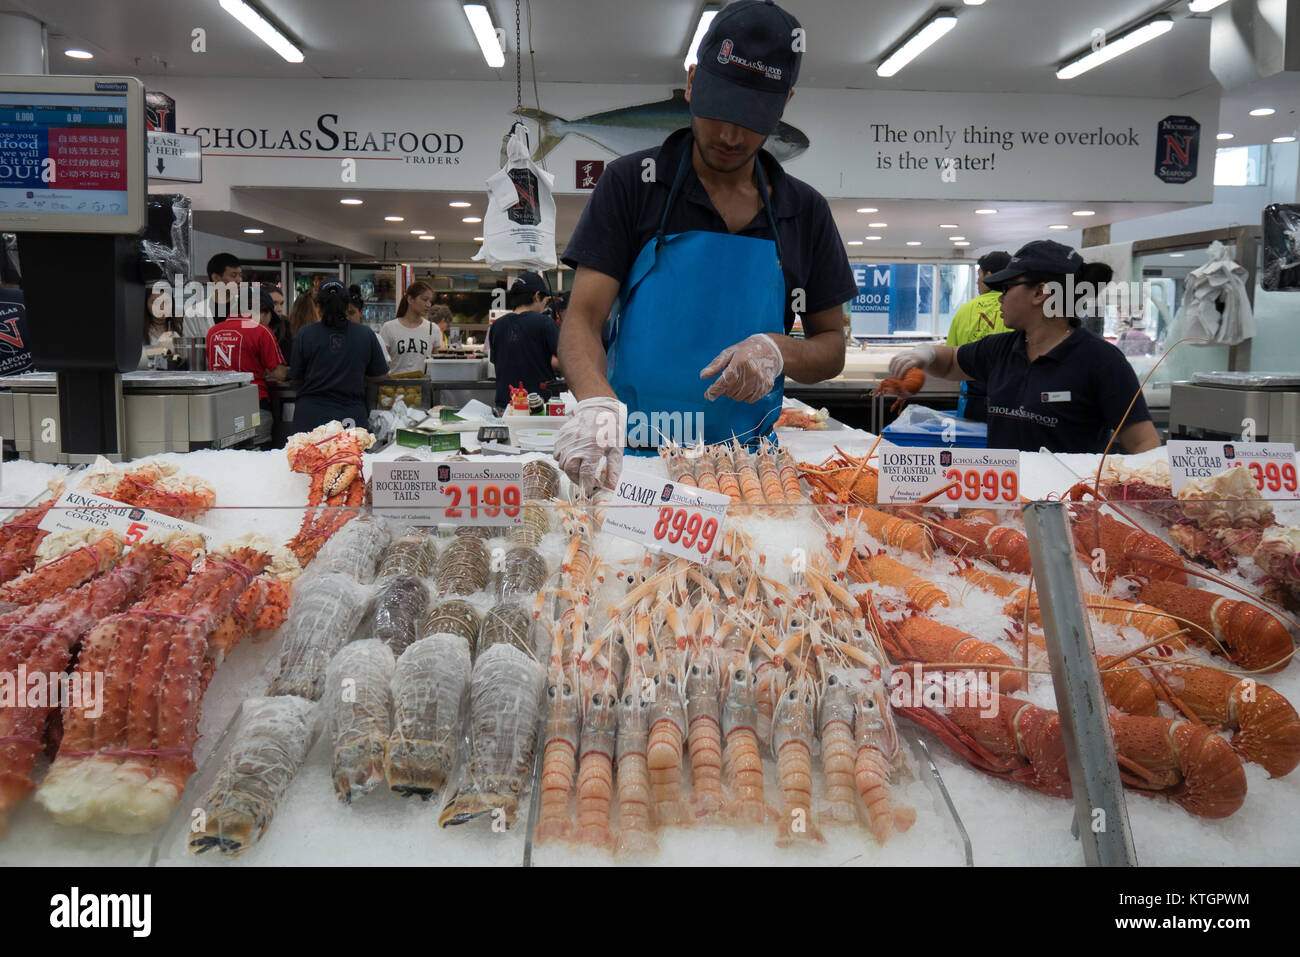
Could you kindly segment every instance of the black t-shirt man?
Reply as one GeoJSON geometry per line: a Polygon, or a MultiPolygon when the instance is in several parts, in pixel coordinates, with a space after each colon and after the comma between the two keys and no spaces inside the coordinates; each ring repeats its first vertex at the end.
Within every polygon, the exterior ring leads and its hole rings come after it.
{"type": "Polygon", "coordinates": [[[1118,427],[1131,401],[1133,406],[1125,422],[1126,426],[1151,420],[1134,370],[1120,350],[1087,329],[1076,326],[1069,337],[1030,364],[1023,331],[992,335],[957,348],[957,365],[970,377],[987,382],[988,447],[1037,451],[1043,447],[1053,452],[1103,452],[1112,431],[1118,427]]]}
{"type": "Polygon", "coordinates": [[[496,375],[496,406],[504,410],[510,403],[509,388],[521,382],[527,391],[538,393],[544,399],[553,397],[539,384],[558,378],[550,361],[557,351],[559,326],[554,320],[536,311],[526,311],[507,314],[494,322],[489,331],[489,348],[496,375]]]}
{"type": "MultiPolygon", "coordinates": [[[[643,246],[657,234],[676,171],[690,142],[690,128],[674,131],[660,146],[619,157],[607,165],[561,258],[570,267],[586,266],[624,282],[643,246]]],[[[837,306],[859,295],[840,235],[825,198],[809,185],[787,174],[767,150],[759,150],[758,157],[771,190],[770,198],[786,285],[784,329],[789,334],[796,312],[804,316],[837,306]]],[[[691,231],[730,232],[689,161],[683,185],[667,221],[667,235],[691,231]]],[[[771,239],[772,230],[766,212],[762,210],[737,235],[771,239]]],[[[675,333],[666,316],[665,335],[670,338],[675,333]]]]}

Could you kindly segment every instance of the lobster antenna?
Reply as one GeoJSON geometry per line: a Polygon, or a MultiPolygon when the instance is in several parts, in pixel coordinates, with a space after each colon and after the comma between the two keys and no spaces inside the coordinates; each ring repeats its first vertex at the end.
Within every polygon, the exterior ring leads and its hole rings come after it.
{"type": "Polygon", "coordinates": [[[1153,374],[1178,345],[1188,342],[1197,342],[1209,344],[1210,340],[1203,337],[1186,337],[1175,342],[1168,347],[1142,380],[1119,423],[1114,430],[1102,454],[1094,482],[1094,488],[1098,488],[1105,460],[1117,436],[1122,429],[1138,398],[1153,374]]]}

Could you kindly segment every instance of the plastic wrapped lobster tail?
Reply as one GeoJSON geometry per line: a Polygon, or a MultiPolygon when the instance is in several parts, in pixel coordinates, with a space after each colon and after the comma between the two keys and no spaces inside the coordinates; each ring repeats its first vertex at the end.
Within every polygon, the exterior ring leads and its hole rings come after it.
{"type": "Polygon", "coordinates": [[[430,573],[436,559],[436,546],[433,539],[427,537],[418,529],[410,528],[384,551],[377,577],[384,578],[399,575],[406,575],[422,577],[430,573]]]}
{"type": "Polygon", "coordinates": [[[426,636],[443,633],[448,633],[461,636],[467,641],[472,656],[476,654],[478,638],[482,625],[482,618],[470,603],[462,599],[447,599],[432,607],[423,625],[422,634],[426,636]]]}
{"type": "Polygon", "coordinates": [[[268,690],[268,695],[295,695],[318,701],[323,691],[326,667],[341,647],[348,642],[365,611],[369,591],[344,574],[330,573],[322,575],[306,576],[294,584],[290,614],[284,627],[285,635],[279,669],[268,690]]]}
{"type": "Polygon", "coordinates": [[[364,584],[369,584],[374,580],[381,555],[391,542],[392,534],[386,523],[376,519],[358,518],[349,522],[326,543],[317,556],[312,568],[316,572],[339,572],[364,584]]]}
{"type": "Polygon", "coordinates": [[[503,598],[515,595],[534,595],[545,583],[548,576],[547,564],[542,555],[531,547],[521,546],[510,549],[505,556],[501,579],[501,594],[503,598]]]}
{"type": "Polygon", "coordinates": [[[541,696],[545,677],[543,667],[531,656],[509,644],[499,643],[483,650],[474,666],[470,691],[470,728],[468,762],[464,776],[438,819],[441,826],[457,825],[499,811],[507,828],[513,826],[518,812],[519,796],[527,782],[534,761],[541,696]]]}
{"type": "Polygon", "coordinates": [[[373,789],[383,778],[384,758],[392,728],[391,710],[394,657],[387,645],[374,639],[351,643],[335,656],[328,667],[326,690],[323,702],[328,720],[328,732],[332,746],[334,787],[341,802],[348,803],[373,789]]]}
{"type": "Polygon", "coordinates": [[[382,641],[396,654],[401,654],[415,641],[428,609],[430,597],[428,589],[420,578],[407,574],[401,574],[384,580],[375,598],[372,612],[370,637],[382,641]]]}
{"type": "Polygon", "coordinates": [[[202,829],[189,838],[189,851],[195,855],[214,850],[232,856],[239,856],[259,841],[268,829],[276,809],[311,748],[316,733],[316,704],[297,695],[249,699],[244,702],[234,741],[209,792],[202,798],[202,829]]]}
{"type": "Polygon", "coordinates": [[[406,649],[397,660],[392,683],[394,710],[393,729],[389,740],[384,763],[385,776],[391,789],[404,796],[418,795],[426,800],[439,794],[454,769],[457,746],[468,701],[472,666],[469,642],[459,634],[440,633],[419,640],[406,649]]]}
{"type": "Polygon", "coordinates": [[[486,587],[489,578],[490,564],[490,554],[480,539],[466,536],[457,536],[443,551],[437,563],[437,580],[439,593],[443,595],[469,595],[486,587]]]}
{"type": "Polygon", "coordinates": [[[536,654],[537,646],[533,617],[521,604],[512,600],[505,600],[494,606],[485,614],[476,647],[476,657],[481,657],[487,649],[498,643],[508,643],[527,654],[536,654]]]}

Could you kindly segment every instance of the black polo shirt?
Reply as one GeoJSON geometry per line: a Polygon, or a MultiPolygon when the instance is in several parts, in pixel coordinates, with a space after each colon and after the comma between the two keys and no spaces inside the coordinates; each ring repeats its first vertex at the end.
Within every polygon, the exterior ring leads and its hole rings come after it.
{"type": "Polygon", "coordinates": [[[1044,448],[1054,452],[1101,452],[1137,394],[1124,425],[1151,420],[1133,368],[1118,348],[1086,329],[1076,327],[1068,338],[1047,353],[1029,363],[1024,332],[1000,333],[958,347],[957,363],[964,374],[987,382],[988,447],[1035,451],[1044,448]]]}
{"type": "MultiPolygon", "coordinates": [[[[624,283],[641,248],[657,234],[671,187],[689,140],[690,129],[673,132],[659,147],[628,154],[607,164],[562,257],[570,267],[587,266],[624,283]],[[655,161],[648,173],[646,159],[655,161]]],[[[793,296],[796,289],[804,290],[802,316],[835,307],[856,297],[858,292],[842,241],[825,198],[809,185],[787,174],[766,150],[758,152],[771,192],[770,200],[780,242],[781,262],[786,284],[785,330],[788,334],[794,321],[793,296]]],[[[691,165],[667,221],[666,235],[698,230],[728,233],[726,223],[713,205],[691,165]]],[[[761,210],[737,235],[772,239],[766,210],[761,210]]],[[[722,304],[700,303],[700,318],[722,304]]],[[[743,282],[745,277],[725,277],[725,282],[743,282]]],[[[664,317],[667,323],[678,317],[664,317]]]]}
{"type": "Polygon", "coordinates": [[[540,383],[555,380],[560,376],[552,367],[551,360],[557,353],[559,325],[551,318],[535,311],[504,315],[493,323],[488,334],[489,349],[496,376],[495,402],[498,408],[505,409],[510,402],[509,387],[521,384],[529,392],[537,392],[544,400],[552,397],[550,390],[541,387],[540,383]]]}

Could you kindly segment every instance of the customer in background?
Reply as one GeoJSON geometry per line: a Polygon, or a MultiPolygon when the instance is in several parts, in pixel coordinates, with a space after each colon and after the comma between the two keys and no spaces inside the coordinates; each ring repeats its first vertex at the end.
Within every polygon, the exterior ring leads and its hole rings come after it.
{"type": "Polygon", "coordinates": [[[548,311],[555,321],[557,325],[562,325],[564,314],[568,308],[570,292],[565,292],[551,298],[548,311]]]}
{"type": "MultiPolygon", "coordinates": [[[[985,281],[989,276],[1007,267],[1012,257],[1008,251],[994,251],[986,254],[978,260],[977,275],[979,295],[963,304],[953,316],[946,342],[948,346],[957,347],[980,339],[987,335],[1009,331],[1002,320],[1000,303],[1001,293],[988,287],[985,281]]],[[[986,421],[986,383],[973,381],[962,382],[957,415],[976,421],[986,421]]]]}
{"type": "Polygon", "coordinates": [[[550,292],[544,280],[537,272],[524,272],[514,280],[507,295],[507,306],[512,312],[496,320],[491,326],[488,336],[489,352],[496,371],[496,406],[504,410],[510,403],[509,387],[521,384],[530,393],[538,393],[544,400],[551,397],[550,391],[542,383],[551,381],[560,367],[557,357],[559,327],[555,321],[541,312],[550,292]]]}
{"type": "Polygon", "coordinates": [[[304,292],[296,297],[291,308],[288,321],[291,341],[296,339],[303,329],[307,326],[318,321],[319,317],[314,295],[308,292],[304,292]]]}
{"type": "Polygon", "coordinates": [[[237,371],[250,373],[258,390],[259,402],[262,408],[269,411],[271,407],[267,378],[283,382],[287,377],[288,369],[275,338],[268,328],[275,306],[271,288],[262,287],[253,317],[232,317],[214,325],[207,334],[207,364],[210,371],[237,371]]]}
{"type": "Polygon", "coordinates": [[[196,313],[184,316],[183,327],[184,335],[189,338],[203,337],[214,324],[224,320],[238,310],[238,285],[242,280],[242,268],[240,262],[233,254],[219,252],[208,261],[206,269],[207,281],[210,285],[208,297],[196,313]]]}
{"type": "Polygon", "coordinates": [[[351,420],[351,425],[364,427],[369,420],[365,400],[366,382],[384,378],[387,371],[379,341],[372,329],[360,322],[349,322],[346,313],[348,294],[342,283],[336,279],[323,282],[316,296],[321,320],[306,327],[294,340],[289,378],[298,384],[298,396],[293,416],[294,432],[308,431],[333,420],[351,420]]]}
{"type": "Polygon", "coordinates": [[[448,346],[450,324],[452,319],[452,312],[449,306],[438,302],[431,307],[429,318],[438,328],[442,335],[441,349],[448,346]]]}
{"type": "Polygon", "coordinates": [[[174,340],[182,334],[182,320],[170,315],[170,296],[164,291],[151,289],[147,292],[142,332],[143,332],[141,356],[138,369],[144,370],[151,368],[147,350],[153,347],[169,348],[173,346],[174,340]]]}
{"type": "Polygon", "coordinates": [[[364,318],[365,304],[360,285],[349,285],[346,309],[346,315],[349,322],[360,323],[364,318]]]}
{"type": "Polygon", "coordinates": [[[31,371],[34,367],[27,328],[26,313],[18,262],[16,236],[6,235],[4,247],[0,252],[0,345],[0,377],[31,371]]]}
{"type": "Polygon", "coordinates": [[[285,314],[285,297],[278,287],[271,287],[270,294],[274,307],[268,323],[268,328],[275,337],[281,352],[282,356],[288,356],[291,352],[292,335],[290,331],[289,321],[285,314]]]}
{"type": "Polygon", "coordinates": [[[442,334],[428,317],[433,304],[433,288],[427,283],[417,280],[408,288],[399,305],[396,318],[387,322],[381,327],[380,334],[390,358],[390,375],[399,376],[417,373],[422,376],[425,362],[442,344],[442,334]]]}

